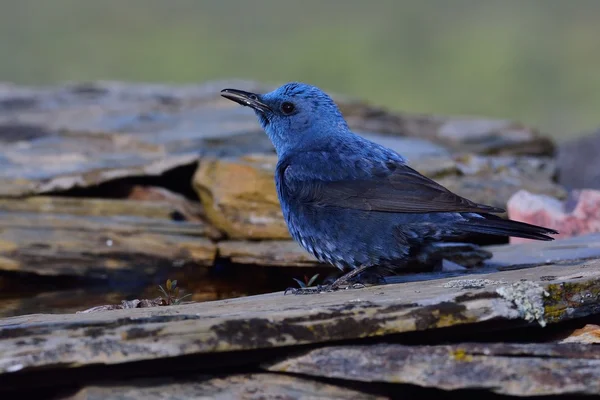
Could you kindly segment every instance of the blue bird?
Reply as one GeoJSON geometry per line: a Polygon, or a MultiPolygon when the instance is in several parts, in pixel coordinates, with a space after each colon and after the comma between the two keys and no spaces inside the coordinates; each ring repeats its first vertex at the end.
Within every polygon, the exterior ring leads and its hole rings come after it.
{"type": "Polygon", "coordinates": [[[557,234],[554,230],[515,221],[505,220],[490,213],[503,213],[503,209],[475,203],[452,192],[408,166],[405,159],[395,151],[368,140],[352,132],[332,98],[316,87],[301,83],[288,83],[267,94],[257,94],[234,89],[221,90],[222,96],[254,110],[262,127],[274,145],[278,158],[275,174],[277,193],[290,234],[301,246],[321,261],[348,272],[329,286],[327,290],[338,289],[369,267],[400,268],[412,258],[416,258],[432,243],[463,238],[470,234],[486,234],[518,237],[541,240],[554,240],[547,234],[557,234]]]}

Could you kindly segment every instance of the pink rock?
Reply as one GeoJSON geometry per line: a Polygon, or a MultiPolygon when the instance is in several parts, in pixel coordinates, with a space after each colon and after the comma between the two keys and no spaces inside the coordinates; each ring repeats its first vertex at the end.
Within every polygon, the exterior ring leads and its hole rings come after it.
{"type": "MultiPolygon", "coordinates": [[[[587,233],[600,232],[600,190],[585,189],[587,190],[575,190],[570,192],[566,201],[562,202],[550,196],[534,194],[521,190],[513,195],[508,201],[507,208],[509,218],[514,220],[542,226],[557,230],[560,234],[554,235],[556,239],[582,235],[587,233]]],[[[510,237],[510,243],[518,243],[530,241],[528,239],[514,238],[510,237]]]]}

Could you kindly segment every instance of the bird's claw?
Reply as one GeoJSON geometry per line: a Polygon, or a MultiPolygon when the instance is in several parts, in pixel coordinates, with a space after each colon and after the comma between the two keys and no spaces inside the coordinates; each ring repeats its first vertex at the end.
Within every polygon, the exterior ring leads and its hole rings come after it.
{"type": "Polygon", "coordinates": [[[328,285],[319,285],[315,287],[299,288],[288,288],[284,291],[284,295],[289,293],[297,295],[304,295],[334,292],[340,290],[358,289],[365,288],[365,285],[360,283],[356,283],[345,286],[335,285],[332,284],[328,285]]]}
{"type": "Polygon", "coordinates": [[[318,289],[317,287],[305,288],[290,288],[292,287],[288,288],[284,291],[284,295],[286,295],[289,293],[296,295],[300,295],[313,294],[319,293],[318,289]]]}
{"type": "Polygon", "coordinates": [[[325,285],[327,286],[319,285],[315,287],[294,288],[292,287],[288,288],[284,291],[284,295],[290,293],[295,295],[299,295],[314,294],[333,291],[330,287],[332,285],[325,285]]]}
{"type": "Polygon", "coordinates": [[[304,288],[299,288],[289,287],[285,289],[284,294],[285,295],[289,294],[287,293],[296,294],[301,294],[303,293],[297,293],[306,289],[304,288]]]}

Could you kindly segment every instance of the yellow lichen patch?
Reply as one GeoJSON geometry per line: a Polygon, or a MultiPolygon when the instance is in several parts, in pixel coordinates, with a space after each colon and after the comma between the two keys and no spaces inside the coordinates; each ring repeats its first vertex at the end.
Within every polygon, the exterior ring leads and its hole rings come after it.
{"type": "Polygon", "coordinates": [[[455,349],[450,352],[451,355],[456,361],[469,362],[473,360],[473,356],[467,353],[465,349],[459,348],[455,349]]]}
{"type": "Polygon", "coordinates": [[[583,282],[568,282],[557,284],[551,284],[546,288],[548,295],[544,300],[544,311],[546,316],[549,321],[556,322],[565,318],[568,310],[573,308],[577,308],[587,303],[594,303],[600,301],[600,280],[592,280],[583,282]]]}

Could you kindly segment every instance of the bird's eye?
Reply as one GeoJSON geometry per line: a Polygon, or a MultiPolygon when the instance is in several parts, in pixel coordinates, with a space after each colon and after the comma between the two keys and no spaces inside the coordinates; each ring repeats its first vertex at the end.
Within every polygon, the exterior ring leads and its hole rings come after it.
{"type": "Polygon", "coordinates": [[[288,115],[292,113],[295,109],[295,105],[289,102],[283,102],[281,106],[281,110],[284,114],[288,115]]]}

